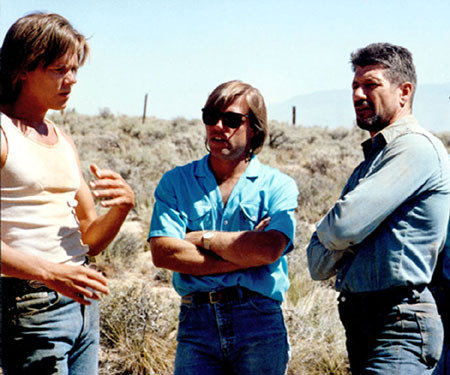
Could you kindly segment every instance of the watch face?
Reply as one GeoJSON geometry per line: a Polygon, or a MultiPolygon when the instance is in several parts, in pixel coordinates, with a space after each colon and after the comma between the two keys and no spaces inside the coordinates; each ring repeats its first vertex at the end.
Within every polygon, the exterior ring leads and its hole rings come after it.
{"type": "Polygon", "coordinates": [[[204,239],[210,239],[214,236],[214,232],[206,232],[203,236],[204,239]]]}
{"type": "Polygon", "coordinates": [[[203,246],[206,250],[209,250],[210,248],[210,241],[214,235],[214,232],[207,232],[202,236],[202,240],[203,246]]]}

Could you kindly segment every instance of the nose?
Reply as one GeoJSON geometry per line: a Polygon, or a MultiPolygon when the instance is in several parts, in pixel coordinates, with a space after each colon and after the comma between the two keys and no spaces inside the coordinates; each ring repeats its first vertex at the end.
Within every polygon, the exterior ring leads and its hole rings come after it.
{"type": "Polygon", "coordinates": [[[224,127],[222,121],[223,121],[221,117],[220,117],[216,123],[216,124],[212,127],[222,129],[223,131],[224,127]]]}
{"type": "Polygon", "coordinates": [[[358,87],[353,88],[353,101],[355,102],[359,100],[362,100],[367,98],[362,87],[358,86],[358,87]]]}
{"type": "Polygon", "coordinates": [[[77,73],[78,72],[74,69],[72,69],[68,71],[64,79],[65,83],[69,85],[74,85],[77,81],[77,77],[76,79],[77,73]]]}

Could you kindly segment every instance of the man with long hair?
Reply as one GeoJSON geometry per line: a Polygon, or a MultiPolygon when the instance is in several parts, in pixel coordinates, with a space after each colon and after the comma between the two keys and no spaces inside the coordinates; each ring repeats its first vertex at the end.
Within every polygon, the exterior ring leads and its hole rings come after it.
{"type": "Polygon", "coordinates": [[[104,276],[87,265],[87,255],[95,255],[102,251],[114,238],[134,203],[134,195],[130,187],[117,173],[91,165],[91,170],[97,179],[90,183],[94,196],[105,199],[100,204],[110,209],[103,215],[97,216],[91,191],[83,177],[76,149],[72,139],[46,117],[48,109],[61,110],[66,107],[79,67],[84,63],[89,51],[85,38],[63,17],[56,14],[35,13],[16,20],[7,33],[0,52],[1,195],[1,250],[2,364],[5,375],[32,374],[96,374],[98,366],[99,330],[98,300],[100,293],[108,293],[107,282],[104,276]]]}
{"type": "Polygon", "coordinates": [[[263,98],[257,89],[240,81],[231,81],[219,85],[210,95],[202,111],[206,134],[206,143],[209,153],[202,159],[167,172],[162,178],[155,192],[156,199],[150,229],[149,238],[154,265],[173,270],[173,285],[181,297],[175,368],[175,374],[191,375],[236,374],[256,375],[265,374],[281,375],[286,373],[289,354],[288,338],[280,305],[289,286],[286,255],[293,247],[295,227],[294,211],[297,205],[298,190],[294,181],[277,170],[261,164],[255,155],[261,150],[268,131],[266,110],[263,98]]]}

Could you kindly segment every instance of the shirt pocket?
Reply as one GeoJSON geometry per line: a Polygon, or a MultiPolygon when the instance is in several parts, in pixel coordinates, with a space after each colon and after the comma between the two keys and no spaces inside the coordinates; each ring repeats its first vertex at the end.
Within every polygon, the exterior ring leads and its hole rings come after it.
{"type": "Polygon", "coordinates": [[[241,221],[241,230],[253,230],[253,228],[257,225],[260,220],[260,216],[259,212],[260,208],[259,205],[257,205],[250,203],[241,203],[240,205],[241,221]]]}
{"type": "Polygon", "coordinates": [[[200,201],[195,203],[191,209],[187,214],[187,233],[192,231],[207,230],[215,229],[213,226],[213,214],[211,204],[207,201],[200,201]]]}

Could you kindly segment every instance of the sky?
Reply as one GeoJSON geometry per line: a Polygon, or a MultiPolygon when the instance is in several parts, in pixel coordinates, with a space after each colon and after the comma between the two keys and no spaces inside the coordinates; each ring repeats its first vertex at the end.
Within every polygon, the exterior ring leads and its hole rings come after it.
{"type": "Polygon", "coordinates": [[[419,84],[450,83],[450,1],[444,0],[251,0],[0,0],[0,38],[2,42],[9,27],[20,17],[34,11],[56,12],[66,17],[78,31],[88,37],[92,53],[88,61],[81,69],[68,106],[80,113],[95,115],[106,107],[115,115],[142,116],[145,94],[148,94],[147,115],[168,119],[177,117],[198,118],[209,93],[222,82],[238,78],[258,88],[268,105],[285,101],[295,96],[328,90],[348,89],[350,102],[352,74],[349,62],[350,52],[373,42],[388,42],[406,47],[413,53],[419,84]]]}

